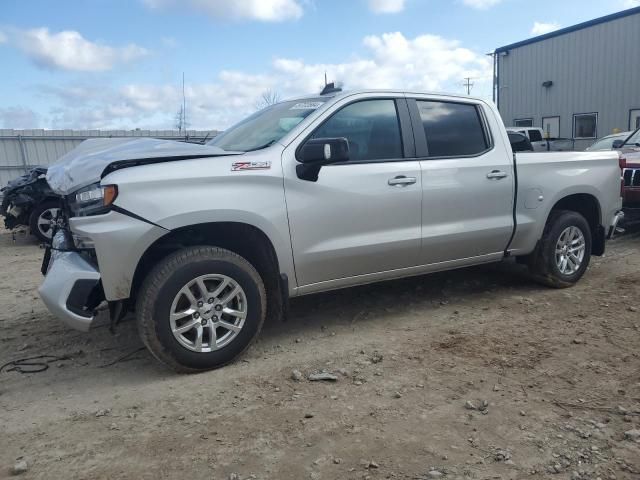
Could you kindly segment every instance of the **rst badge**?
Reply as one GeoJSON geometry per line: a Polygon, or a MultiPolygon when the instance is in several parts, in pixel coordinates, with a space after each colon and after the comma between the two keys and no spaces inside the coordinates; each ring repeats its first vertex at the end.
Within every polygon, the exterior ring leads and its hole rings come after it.
{"type": "Polygon", "coordinates": [[[271,161],[242,161],[238,162],[234,162],[231,167],[231,171],[256,170],[263,170],[271,168],[271,161]]]}

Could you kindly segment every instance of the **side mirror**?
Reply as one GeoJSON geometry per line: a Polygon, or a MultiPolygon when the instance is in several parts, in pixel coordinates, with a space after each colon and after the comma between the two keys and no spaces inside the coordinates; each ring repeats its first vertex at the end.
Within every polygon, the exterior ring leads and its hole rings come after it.
{"type": "Polygon", "coordinates": [[[319,172],[322,166],[342,162],[349,160],[349,141],[345,138],[318,138],[308,140],[297,150],[296,159],[301,163],[295,167],[297,174],[300,179],[312,181],[317,181],[319,172]]]}
{"type": "Polygon", "coordinates": [[[618,140],[614,140],[612,144],[612,149],[620,149],[624,144],[624,140],[616,139],[618,140]]]}

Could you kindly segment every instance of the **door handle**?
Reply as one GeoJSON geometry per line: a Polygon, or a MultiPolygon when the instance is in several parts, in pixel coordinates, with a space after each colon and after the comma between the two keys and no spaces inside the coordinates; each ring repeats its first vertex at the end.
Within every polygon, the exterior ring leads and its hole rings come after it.
{"type": "Polygon", "coordinates": [[[490,171],[492,172],[487,173],[486,177],[489,179],[501,179],[507,177],[508,175],[506,172],[497,170],[490,171]]]}
{"type": "Polygon", "coordinates": [[[388,180],[388,185],[393,186],[406,186],[411,184],[415,184],[417,180],[416,177],[408,177],[401,175],[388,180]]]}

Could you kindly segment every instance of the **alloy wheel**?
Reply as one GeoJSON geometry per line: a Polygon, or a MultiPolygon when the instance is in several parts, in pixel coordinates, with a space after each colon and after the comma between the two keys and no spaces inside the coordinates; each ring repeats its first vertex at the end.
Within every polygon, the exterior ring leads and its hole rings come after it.
{"type": "Polygon", "coordinates": [[[175,339],[183,346],[192,351],[203,353],[211,352],[222,348],[234,340],[242,329],[247,315],[247,301],[245,293],[241,286],[230,277],[220,274],[210,274],[200,276],[190,281],[179,290],[172,303],[170,313],[170,326],[175,339]]]}
{"type": "Polygon", "coordinates": [[[584,234],[578,227],[570,226],[563,230],[558,239],[555,250],[555,256],[556,264],[560,272],[564,275],[571,275],[578,271],[583,261],[585,253],[586,245],[584,234]]]}

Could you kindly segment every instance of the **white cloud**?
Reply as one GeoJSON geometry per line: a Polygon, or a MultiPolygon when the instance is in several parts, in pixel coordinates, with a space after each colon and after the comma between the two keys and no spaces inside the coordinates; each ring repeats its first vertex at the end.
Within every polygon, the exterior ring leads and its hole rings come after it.
{"type": "MultiPolygon", "coordinates": [[[[393,88],[420,91],[446,90],[463,94],[462,82],[465,77],[472,77],[475,85],[473,94],[491,96],[491,62],[485,55],[462,47],[459,42],[432,35],[421,35],[411,39],[397,32],[364,37],[365,55],[339,63],[309,63],[301,59],[275,58],[268,70],[260,73],[224,70],[209,82],[192,83],[187,80],[186,86],[187,118],[191,128],[204,129],[224,129],[253,111],[263,92],[269,90],[276,92],[283,98],[319,92],[323,85],[326,71],[330,80],[342,82],[345,89],[368,88],[393,88]]],[[[41,87],[40,91],[53,99],[59,105],[47,121],[53,128],[173,128],[175,115],[182,101],[180,78],[174,84],[129,84],[117,89],[92,85],[75,85],[67,88],[41,87]]]]}
{"type": "Polygon", "coordinates": [[[465,5],[477,9],[481,9],[481,10],[490,8],[500,3],[503,0],[462,0],[465,5]]]}
{"type": "Polygon", "coordinates": [[[134,44],[130,44],[122,47],[114,47],[86,40],[78,31],[63,31],[56,33],[50,33],[46,27],[28,30],[13,29],[11,41],[37,64],[42,67],[55,69],[81,71],[104,71],[109,70],[119,63],[128,63],[143,57],[149,53],[146,49],[134,44]]]}
{"type": "Polygon", "coordinates": [[[143,0],[144,4],[151,8],[157,9],[173,7],[178,8],[188,8],[205,13],[216,18],[227,18],[239,20],[243,19],[274,22],[297,19],[303,15],[303,9],[299,0],[181,0],[143,0]]]}
{"type": "Polygon", "coordinates": [[[165,37],[161,38],[161,41],[162,45],[168,48],[176,48],[178,45],[178,41],[173,37],[168,36],[170,37],[165,37]]]}
{"type": "Polygon", "coordinates": [[[622,2],[622,6],[623,8],[628,9],[638,7],[640,6],[640,0],[623,0],[622,2]]]}
{"type": "Polygon", "coordinates": [[[25,129],[36,128],[41,124],[38,115],[30,109],[25,107],[9,107],[7,108],[0,108],[0,125],[2,128],[13,129],[25,129]]]}
{"type": "Polygon", "coordinates": [[[535,21],[533,25],[531,31],[531,35],[542,35],[559,29],[560,25],[555,22],[546,23],[542,22],[535,21]]]}
{"type": "Polygon", "coordinates": [[[368,0],[370,10],[377,14],[400,13],[404,8],[405,4],[405,0],[368,0]]]}
{"type": "Polygon", "coordinates": [[[0,44],[6,43],[8,39],[6,35],[1,30],[0,32],[0,44]]]}

